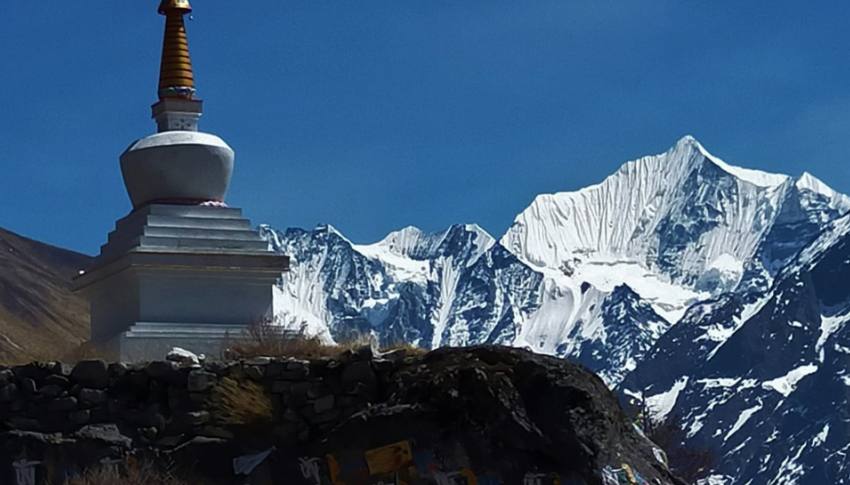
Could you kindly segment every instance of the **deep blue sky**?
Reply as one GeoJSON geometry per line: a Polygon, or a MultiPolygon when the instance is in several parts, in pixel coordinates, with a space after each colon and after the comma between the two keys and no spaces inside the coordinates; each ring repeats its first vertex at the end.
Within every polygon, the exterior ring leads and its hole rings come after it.
{"type": "MultiPolygon", "coordinates": [[[[684,134],[693,134],[714,153],[735,164],[796,175],[806,169],[841,191],[850,192],[848,149],[850,129],[850,2],[705,0],[581,1],[420,0],[350,1],[300,0],[194,0],[195,18],[188,26],[200,96],[207,102],[201,129],[221,135],[238,153],[229,204],[244,208],[252,220],[282,227],[332,223],[358,243],[377,240],[390,230],[410,224],[434,231],[459,222],[477,222],[498,237],[537,193],[571,190],[601,180],[627,159],[663,151],[684,134]]],[[[154,131],[148,108],[155,98],[163,19],[155,13],[157,0],[4,2],[0,33],[0,225],[24,235],[94,254],[115,221],[131,208],[121,180],[117,157],[133,140],[154,131]]]]}

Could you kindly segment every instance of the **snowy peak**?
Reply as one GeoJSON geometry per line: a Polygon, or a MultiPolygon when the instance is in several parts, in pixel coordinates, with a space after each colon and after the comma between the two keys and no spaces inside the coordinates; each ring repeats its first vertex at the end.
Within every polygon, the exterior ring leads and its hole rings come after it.
{"type": "Polygon", "coordinates": [[[752,184],[761,187],[768,188],[777,187],[789,181],[790,177],[786,175],[769,173],[757,170],[747,169],[729,164],[712,154],[698,141],[693,137],[688,135],[680,139],[676,146],[684,145],[690,147],[704,157],[709,161],[729,174],[744,182],[752,184]]]}
{"type": "Polygon", "coordinates": [[[623,169],[631,164],[645,163],[651,159],[658,159],[661,163],[657,167],[665,171],[675,170],[675,166],[684,166],[684,172],[689,172],[697,168],[702,164],[708,163],[740,181],[762,188],[774,188],[782,185],[790,181],[792,177],[782,174],[778,174],[740,167],[728,163],[710,152],[704,145],[691,135],[685,135],[680,139],[665,153],[653,156],[644,157],[635,161],[624,164],[623,169]]]}
{"type": "Polygon", "coordinates": [[[441,256],[454,256],[469,260],[471,265],[482,254],[493,246],[495,239],[481,227],[476,224],[456,224],[443,231],[431,234],[426,233],[418,228],[410,226],[391,233],[379,242],[369,245],[354,245],[355,249],[363,254],[381,258],[381,254],[393,257],[400,257],[420,261],[435,259],[441,256]]]}
{"type": "Polygon", "coordinates": [[[795,184],[798,189],[803,190],[807,190],[819,193],[829,197],[836,195],[835,191],[820,180],[808,172],[804,172],[798,179],[795,184]]]}
{"type": "Polygon", "coordinates": [[[460,254],[469,259],[471,263],[478,259],[481,255],[492,247],[496,242],[494,238],[482,228],[476,224],[466,224],[462,225],[454,225],[444,232],[436,249],[438,255],[447,255],[460,254]]]}
{"type": "MultiPolygon", "coordinates": [[[[501,240],[502,244],[526,263],[541,270],[560,268],[575,261],[629,261],[687,288],[710,291],[713,295],[733,289],[741,277],[740,265],[754,258],[758,251],[771,252],[760,247],[780,214],[793,215],[782,207],[791,201],[800,208],[792,212],[798,220],[809,219],[820,225],[835,217],[833,206],[844,206],[845,197],[833,193],[811,176],[801,178],[800,183],[811,195],[800,194],[791,177],[736,167],[711,154],[693,136],[685,136],[665,153],[627,162],[601,183],[576,191],[538,196],[528,208],[517,216],[512,226],[501,240]],[[735,270],[705,278],[706,272],[718,273],[717,262],[734,262],[735,270]]],[[[792,241],[782,240],[783,250],[802,248],[810,240],[792,241]]]]}
{"type": "Polygon", "coordinates": [[[352,244],[350,240],[340,231],[337,228],[330,224],[321,224],[316,226],[314,230],[315,233],[324,235],[326,237],[337,238],[342,240],[349,244],[352,244]]]}
{"type": "Polygon", "coordinates": [[[382,240],[372,246],[378,247],[382,248],[391,253],[400,256],[409,257],[413,259],[426,259],[431,250],[434,241],[434,237],[413,226],[406,226],[408,227],[390,233],[382,240]]]}
{"type": "Polygon", "coordinates": [[[804,172],[795,183],[795,187],[804,195],[811,194],[815,200],[809,202],[810,205],[820,203],[825,206],[842,214],[847,213],[850,209],[850,197],[837,192],[819,179],[807,172],[804,172]]]}

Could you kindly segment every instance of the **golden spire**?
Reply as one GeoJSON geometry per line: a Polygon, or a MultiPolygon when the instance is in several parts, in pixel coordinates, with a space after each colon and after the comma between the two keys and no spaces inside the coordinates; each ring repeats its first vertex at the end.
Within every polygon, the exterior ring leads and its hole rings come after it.
{"type": "Polygon", "coordinates": [[[161,64],[159,87],[159,99],[171,98],[193,99],[195,91],[194,79],[188,43],[184,21],[184,15],[193,11],[188,0],[162,0],[158,12],[166,17],[166,21],[161,64]]]}

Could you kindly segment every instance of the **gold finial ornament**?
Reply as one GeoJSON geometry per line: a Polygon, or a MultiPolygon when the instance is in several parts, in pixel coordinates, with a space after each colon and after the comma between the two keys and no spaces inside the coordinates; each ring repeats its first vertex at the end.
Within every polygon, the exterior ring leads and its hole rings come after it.
{"type": "Polygon", "coordinates": [[[165,15],[170,11],[180,11],[184,13],[188,13],[192,11],[192,8],[188,0],[162,0],[159,9],[159,13],[165,15]]]}
{"type": "Polygon", "coordinates": [[[159,7],[159,13],[166,16],[166,21],[161,64],[159,87],[159,95],[160,99],[170,98],[193,99],[195,91],[194,78],[184,20],[184,15],[193,11],[188,0],[163,0],[159,7]]]}

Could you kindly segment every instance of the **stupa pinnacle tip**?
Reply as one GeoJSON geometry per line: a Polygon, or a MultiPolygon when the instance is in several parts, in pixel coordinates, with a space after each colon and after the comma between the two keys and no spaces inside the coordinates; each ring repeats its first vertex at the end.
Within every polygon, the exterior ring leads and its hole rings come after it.
{"type": "Polygon", "coordinates": [[[170,12],[178,12],[182,14],[189,13],[193,10],[192,9],[189,0],[162,0],[159,7],[158,12],[163,15],[166,15],[170,12]]]}

